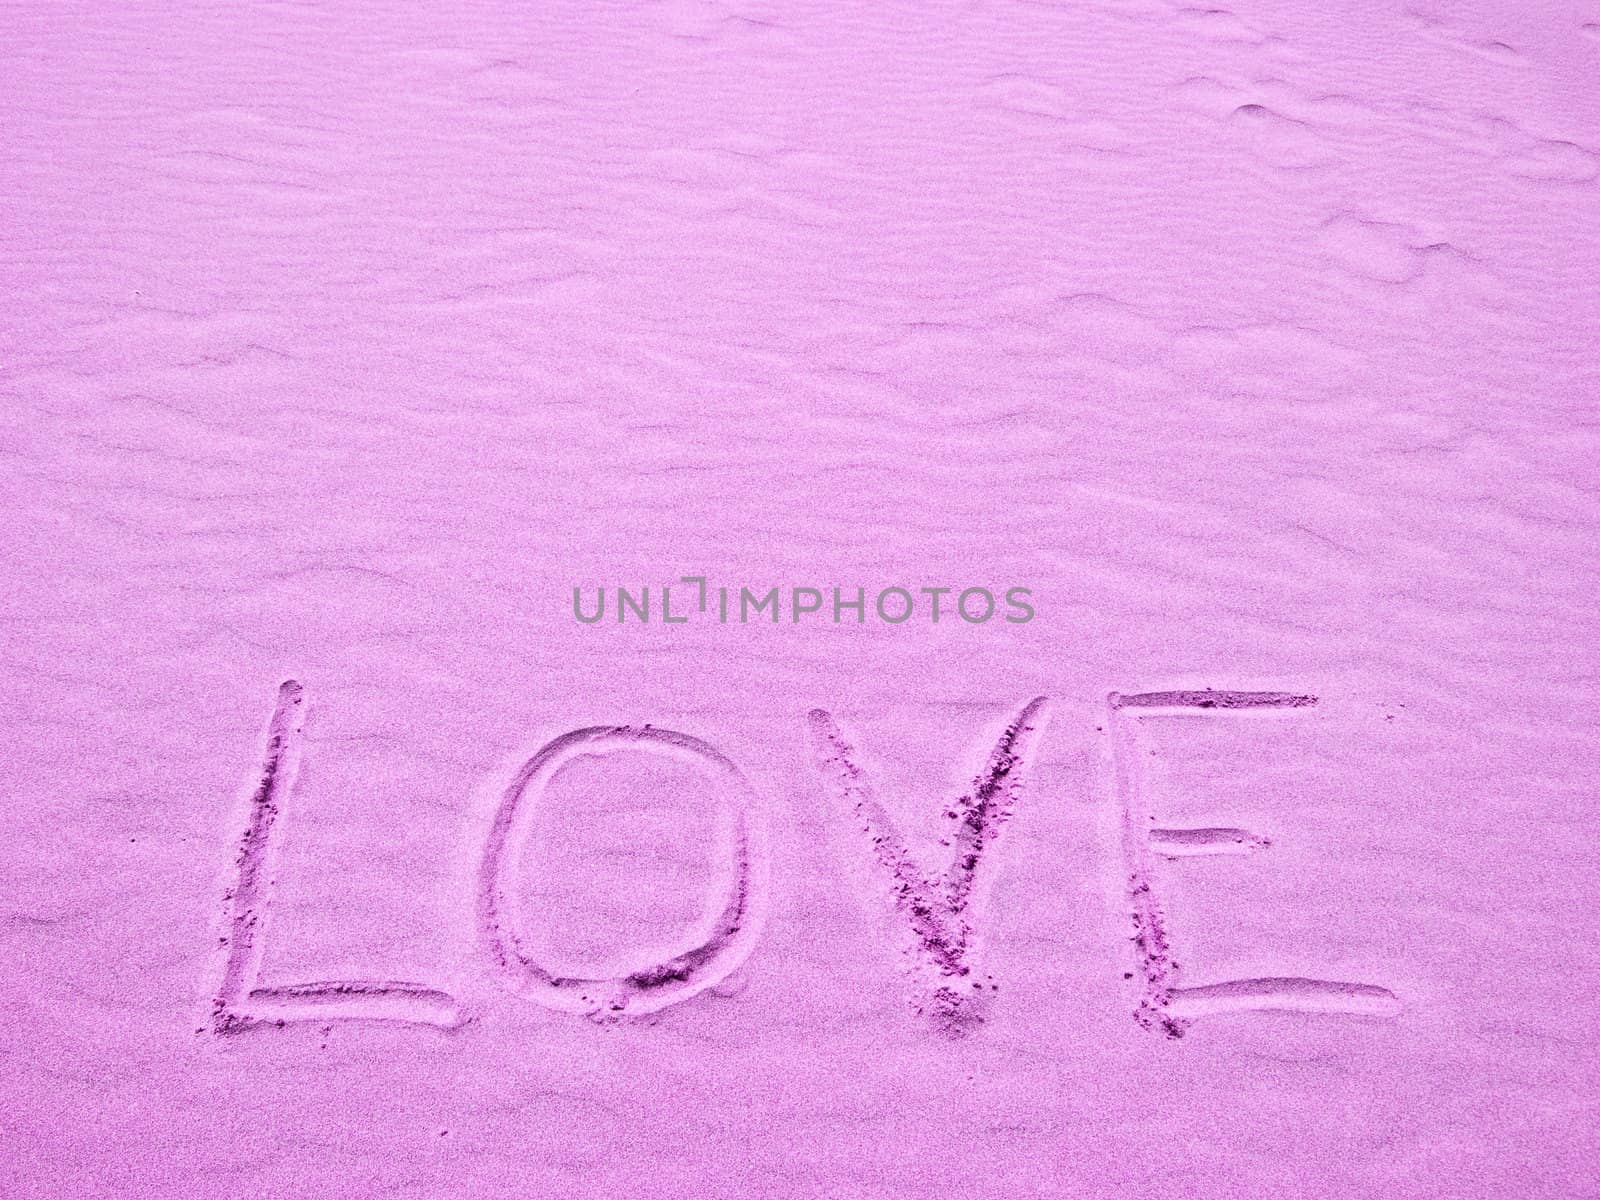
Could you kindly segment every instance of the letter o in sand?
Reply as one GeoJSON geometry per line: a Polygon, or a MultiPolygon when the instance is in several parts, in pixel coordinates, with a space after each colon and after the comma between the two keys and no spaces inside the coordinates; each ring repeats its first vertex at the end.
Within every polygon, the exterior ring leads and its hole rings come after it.
{"type": "Polygon", "coordinates": [[[768,874],[765,809],[737,766],[709,744],[686,734],[651,727],[601,726],[572,731],[549,742],[522,765],[502,796],[491,827],[479,874],[478,913],[480,931],[494,961],[517,992],[549,1008],[599,1017],[633,1016],[658,1011],[720,983],[746,959],[759,935],[767,904],[768,874]],[[726,890],[708,936],[697,945],[670,958],[622,976],[607,978],[576,978],[557,975],[532,959],[526,950],[525,922],[515,894],[524,869],[523,855],[541,797],[553,776],[573,758],[619,751],[658,753],[701,770],[733,811],[726,890]]]}
{"type": "Polygon", "coordinates": [[[968,588],[961,593],[958,602],[958,606],[961,617],[969,623],[983,623],[990,619],[994,612],[995,604],[995,599],[992,593],[983,588],[968,588]],[[986,605],[981,616],[973,616],[968,613],[968,598],[974,594],[981,595],[986,605]]]}

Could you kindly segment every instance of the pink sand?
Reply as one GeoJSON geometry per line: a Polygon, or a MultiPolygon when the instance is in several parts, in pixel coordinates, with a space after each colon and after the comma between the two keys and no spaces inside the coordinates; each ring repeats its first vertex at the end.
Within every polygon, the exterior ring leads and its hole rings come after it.
{"type": "Polygon", "coordinates": [[[1163,0],[609,3],[23,0],[0,7],[0,648],[6,670],[0,858],[0,1196],[23,1198],[1263,1198],[1600,1197],[1595,549],[1600,545],[1600,7],[1547,0],[1392,5],[1241,0],[1225,11],[1163,0]],[[833,590],[1030,588],[1032,620],[793,618],[577,621],[573,589],[691,594],[686,575],[719,587],[833,590]]]}

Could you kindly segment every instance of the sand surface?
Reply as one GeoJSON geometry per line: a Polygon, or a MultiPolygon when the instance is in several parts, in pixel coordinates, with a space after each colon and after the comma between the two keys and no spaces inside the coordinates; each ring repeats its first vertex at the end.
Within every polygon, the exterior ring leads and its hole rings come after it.
{"type": "Polygon", "coordinates": [[[0,1132],[0,1195],[25,1198],[995,1198],[1599,1196],[1596,558],[1600,543],[1600,7],[1593,3],[1082,0],[425,3],[12,0],[0,16],[0,1132]],[[780,591],[780,616],[718,617],[720,588],[780,591]],[[650,620],[618,619],[618,587],[651,592],[650,620]],[[1000,604],[985,622],[952,608],[979,587],[1000,604]],[[897,586],[916,604],[900,623],[874,609],[897,586]]]}

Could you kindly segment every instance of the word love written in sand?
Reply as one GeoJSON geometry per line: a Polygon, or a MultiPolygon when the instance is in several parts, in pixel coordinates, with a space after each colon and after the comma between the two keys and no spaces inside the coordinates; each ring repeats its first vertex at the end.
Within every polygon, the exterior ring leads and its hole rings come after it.
{"type": "MultiPolygon", "coordinates": [[[[768,862],[764,805],[736,766],[713,746],[689,735],[648,726],[582,728],[553,739],[522,764],[498,799],[475,876],[476,926],[481,945],[502,983],[542,1007],[599,1018],[624,1018],[658,1011],[720,984],[747,958],[759,936],[768,900],[768,862]],[[710,931],[697,946],[617,977],[578,978],[552,970],[531,952],[524,908],[515,901],[534,820],[549,781],[570,761],[619,752],[660,755],[699,772],[728,806],[731,832],[723,846],[725,888],[715,901],[710,931]]],[[[1046,719],[1046,700],[1028,702],[1000,735],[970,790],[945,807],[951,862],[933,872],[913,856],[859,765],[856,752],[831,714],[814,709],[807,718],[817,767],[825,786],[855,813],[883,894],[898,918],[914,1007],[944,1036],[963,1037],[982,1023],[996,986],[981,970],[978,920],[998,840],[1014,809],[1025,770],[1046,719]]],[[[1283,1009],[1387,1017],[1400,1010],[1395,994],[1378,985],[1301,977],[1262,977],[1184,986],[1170,953],[1164,912],[1152,880],[1156,857],[1247,852],[1266,846],[1266,839],[1239,828],[1164,828],[1156,823],[1139,776],[1142,717],[1186,712],[1237,716],[1309,708],[1315,697],[1280,692],[1172,691],[1107,697],[1134,956],[1135,1019],[1144,1027],[1177,1038],[1195,1018],[1221,1011],[1283,1009]]],[[[306,701],[303,688],[293,681],[282,684],[269,727],[264,765],[249,794],[235,883],[228,893],[211,1027],[219,1036],[302,1021],[384,1020],[456,1029],[471,1019],[464,1004],[441,988],[396,980],[342,980],[264,986],[260,973],[272,896],[275,847],[299,762],[306,701]]]]}

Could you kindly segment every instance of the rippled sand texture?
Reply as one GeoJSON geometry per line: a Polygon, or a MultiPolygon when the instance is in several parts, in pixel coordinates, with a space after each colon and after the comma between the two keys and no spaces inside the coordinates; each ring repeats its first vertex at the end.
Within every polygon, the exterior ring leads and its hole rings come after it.
{"type": "Polygon", "coordinates": [[[1542,0],[1428,4],[1081,2],[253,2],[25,0],[0,5],[0,813],[0,1192],[9,1197],[809,1197],[862,1200],[1113,1196],[1550,1198],[1594,1195],[1597,1162],[1597,418],[1600,389],[1600,7],[1542,0]],[[577,623],[571,589],[675,583],[690,574],[720,585],[1032,587],[1033,622],[577,623]]]}

